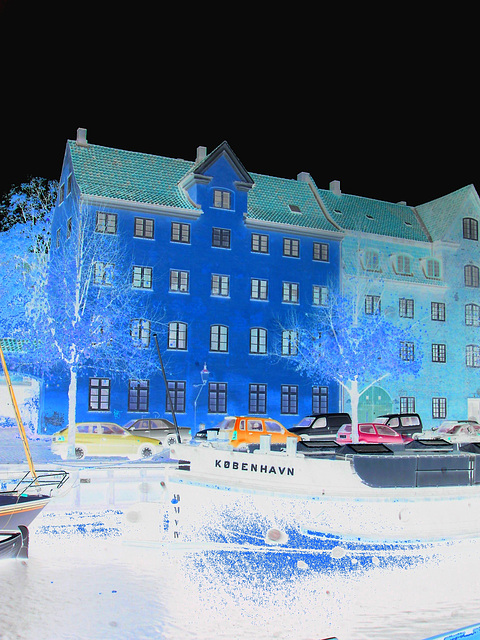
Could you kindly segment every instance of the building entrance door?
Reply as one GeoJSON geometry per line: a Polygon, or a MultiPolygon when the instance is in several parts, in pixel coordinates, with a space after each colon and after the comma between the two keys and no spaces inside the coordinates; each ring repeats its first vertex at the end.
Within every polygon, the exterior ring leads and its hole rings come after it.
{"type": "Polygon", "coordinates": [[[380,387],[373,386],[360,396],[358,411],[358,419],[360,423],[365,422],[373,422],[375,417],[383,414],[392,413],[392,401],[388,393],[380,387]]]}

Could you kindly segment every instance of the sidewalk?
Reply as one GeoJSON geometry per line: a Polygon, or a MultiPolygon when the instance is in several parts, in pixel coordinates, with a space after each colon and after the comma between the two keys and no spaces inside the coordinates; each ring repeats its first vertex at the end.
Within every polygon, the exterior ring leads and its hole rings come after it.
{"type": "MultiPolygon", "coordinates": [[[[19,464],[26,463],[27,459],[24,448],[23,443],[18,430],[16,427],[0,427],[0,464],[19,464]]],[[[62,462],[60,458],[51,452],[51,436],[37,436],[33,438],[28,438],[29,447],[35,464],[56,463],[62,462]]]]}

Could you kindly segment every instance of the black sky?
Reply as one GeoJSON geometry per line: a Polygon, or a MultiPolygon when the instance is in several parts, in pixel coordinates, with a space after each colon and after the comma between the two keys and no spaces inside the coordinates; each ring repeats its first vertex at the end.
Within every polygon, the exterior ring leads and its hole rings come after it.
{"type": "Polygon", "coordinates": [[[310,171],[318,186],[326,189],[331,180],[339,179],[343,192],[418,205],[473,182],[480,189],[477,158],[480,139],[477,100],[477,59],[473,17],[466,14],[438,14],[420,17],[404,8],[395,14],[390,7],[386,15],[366,9],[346,10],[289,5],[288,9],[247,5],[219,9],[214,6],[158,10],[157,2],[142,11],[133,3],[112,3],[110,10],[85,8],[85,3],[47,3],[19,0],[0,0],[0,58],[2,62],[1,192],[33,175],[58,179],[67,139],[75,137],[77,127],[86,127],[90,143],[194,160],[198,144],[211,150],[226,139],[248,171],[295,178],[300,171],[310,171]]]}

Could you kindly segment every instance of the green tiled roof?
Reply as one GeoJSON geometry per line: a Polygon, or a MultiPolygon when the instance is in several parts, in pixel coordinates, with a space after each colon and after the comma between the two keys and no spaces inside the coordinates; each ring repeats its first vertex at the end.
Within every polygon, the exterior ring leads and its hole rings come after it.
{"type": "Polygon", "coordinates": [[[434,241],[443,239],[452,223],[456,220],[461,213],[467,199],[471,196],[478,202],[478,196],[473,185],[468,185],[463,188],[427,203],[416,207],[419,214],[423,220],[431,235],[434,241]]]}
{"type": "Polygon", "coordinates": [[[344,230],[382,235],[418,241],[429,241],[428,237],[412,209],[406,205],[393,203],[345,194],[338,195],[331,191],[318,189],[319,194],[332,219],[344,230]]]}
{"type": "Polygon", "coordinates": [[[252,173],[250,173],[255,183],[248,196],[248,219],[265,221],[320,230],[337,231],[339,230],[326,218],[308,183],[296,180],[275,177],[252,173]]]}
{"type": "Polygon", "coordinates": [[[189,209],[196,209],[178,183],[193,166],[193,162],[89,144],[87,147],[78,146],[74,141],[68,141],[75,177],[83,195],[97,196],[150,204],[189,209]]]}

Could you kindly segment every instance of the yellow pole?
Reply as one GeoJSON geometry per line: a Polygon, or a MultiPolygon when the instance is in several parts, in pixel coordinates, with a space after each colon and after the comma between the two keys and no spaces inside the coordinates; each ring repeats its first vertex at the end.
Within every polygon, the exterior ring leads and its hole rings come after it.
{"type": "Polygon", "coordinates": [[[33,463],[25,431],[18,406],[9,374],[7,368],[0,340],[0,357],[10,395],[15,412],[17,423],[23,443],[30,471],[32,474],[34,479],[37,480],[37,475],[33,463]]]}

